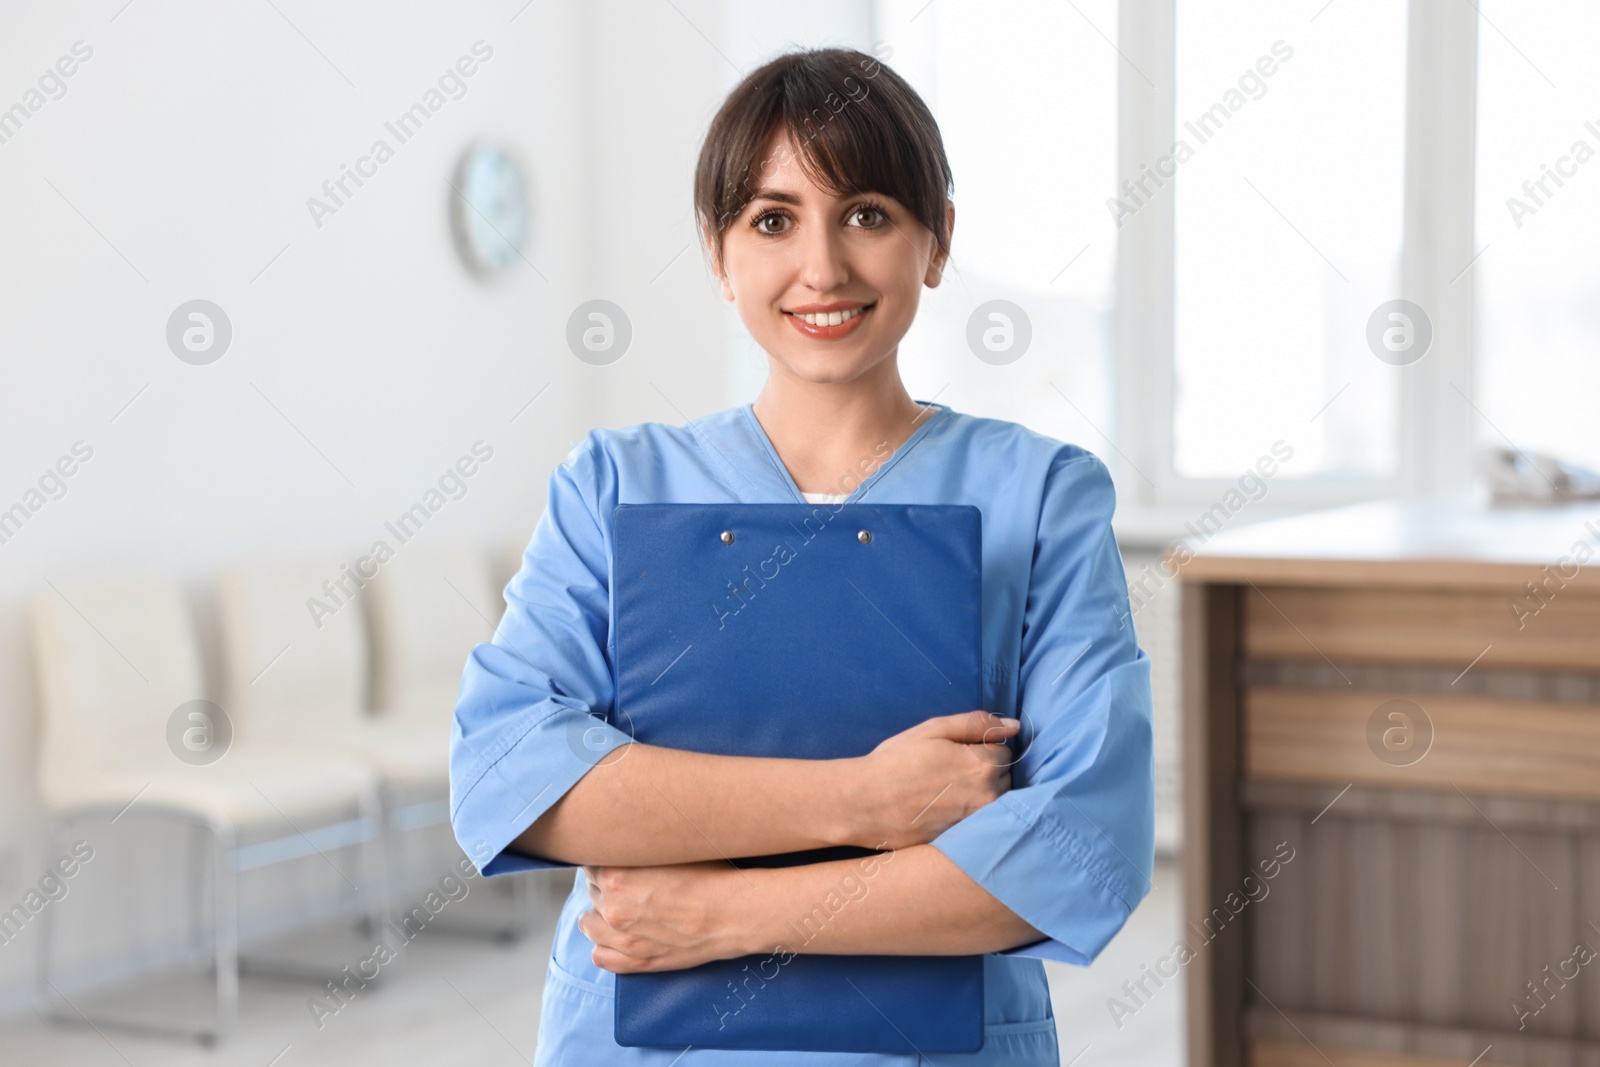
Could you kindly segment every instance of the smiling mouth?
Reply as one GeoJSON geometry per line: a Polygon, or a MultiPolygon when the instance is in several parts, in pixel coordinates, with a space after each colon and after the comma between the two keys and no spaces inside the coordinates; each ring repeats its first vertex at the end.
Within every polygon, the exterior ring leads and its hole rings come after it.
{"type": "Polygon", "coordinates": [[[784,312],[814,326],[838,326],[863,313],[875,306],[875,302],[860,307],[839,311],[797,314],[793,312],[784,312]]]}
{"type": "Polygon", "coordinates": [[[830,340],[842,337],[854,331],[867,314],[875,308],[876,301],[859,307],[835,311],[798,314],[794,312],[784,312],[785,317],[804,335],[816,339],[830,340]]]}

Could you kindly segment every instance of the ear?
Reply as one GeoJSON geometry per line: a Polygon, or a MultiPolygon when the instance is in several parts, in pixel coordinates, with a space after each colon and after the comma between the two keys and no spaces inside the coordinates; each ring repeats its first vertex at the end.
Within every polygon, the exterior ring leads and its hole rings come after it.
{"type": "MultiPolygon", "coordinates": [[[[928,269],[925,275],[925,284],[930,288],[936,288],[942,279],[943,271],[948,259],[948,255],[940,251],[935,243],[928,269]]],[[[947,201],[946,216],[946,230],[949,240],[953,241],[953,235],[955,220],[955,209],[953,203],[947,201]]]]}
{"type": "Polygon", "coordinates": [[[725,271],[725,264],[721,263],[720,246],[712,232],[708,223],[702,222],[700,227],[702,240],[706,249],[710,250],[713,274],[720,284],[724,300],[731,302],[735,299],[725,271]]]}

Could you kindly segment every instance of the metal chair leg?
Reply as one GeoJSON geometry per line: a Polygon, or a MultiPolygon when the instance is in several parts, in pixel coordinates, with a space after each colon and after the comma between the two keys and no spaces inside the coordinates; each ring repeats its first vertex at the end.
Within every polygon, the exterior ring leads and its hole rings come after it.
{"type": "MultiPolygon", "coordinates": [[[[41,1014],[52,1022],[106,1029],[111,1028],[160,1037],[179,1037],[215,1047],[237,1027],[242,962],[239,948],[239,882],[241,870],[260,865],[245,858],[254,845],[241,849],[237,833],[230,827],[184,819],[198,830],[201,846],[192,853],[201,857],[210,845],[212,900],[210,956],[214,972],[215,1002],[210,1030],[147,1023],[143,1021],[85,1014],[68,1001],[69,1012],[56,1010],[54,999],[66,1000],[49,981],[55,908],[48,908],[40,920],[44,925],[36,964],[41,1014]]],[[[388,898],[383,880],[375,874],[385,864],[382,843],[361,854],[369,860],[375,872],[367,877],[368,890],[359,894],[370,918],[381,922],[387,914],[388,898]]],[[[51,824],[52,855],[64,854],[72,816],[61,815],[51,824]]],[[[361,805],[365,837],[350,843],[371,844],[374,811],[371,801],[361,805]]],[[[192,896],[198,900],[203,893],[204,864],[189,864],[195,888],[192,896]]],[[[296,981],[322,981],[327,977],[321,970],[293,975],[296,981]]]]}
{"type": "Polygon", "coordinates": [[[206,909],[209,902],[205,886],[207,875],[206,855],[210,842],[203,826],[198,824],[186,824],[184,828],[184,844],[188,874],[185,890],[189,906],[187,926],[189,958],[189,966],[194,966],[197,961],[210,957],[210,949],[206,909]]]}
{"type": "Polygon", "coordinates": [[[238,875],[234,865],[235,837],[231,830],[213,825],[214,859],[214,900],[215,946],[214,953],[216,996],[213,1041],[219,1042],[231,1034],[237,1021],[239,988],[238,923],[238,875]]]}
{"type": "Polygon", "coordinates": [[[534,891],[534,880],[526,871],[510,875],[511,921],[499,935],[499,940],[509,944],[519,944],[529,936],[539,916],[537,906],[541,902],[534,891]]]}
{"type": "Polygon", "coordinates": [[[392,807],[377,796],[363,802],[360,815],[368,822],[371,832],[361,849],[365,862],[367,887],[363,894],[363,905],[368,927],[368,935],[375,938],[382,936],[385,924],[390,917],[389,880],[391,876],[391,867],[388,837],[388,811],[392,807]]]}
{"type": "MultiPolygon", "coordinates": [[[[41,918],[40,941],[36,963],[36,992],[41,1008],[47,1004],[51,985],[49,978],[50,955],[55,927],[55,908],[46,907],[41,918]]],[[[68,819],[61,817],[52,817],[47,836],[49,855],[53,857],[65,854],[69,825],[68,819]]]]}
{"type": "MultiPolygon", "coordinates": [[[[43,924],[37,977],[40,994],[40,1013],[48,1021],[62,1025],[91,1027],[97,1030],[114,1029],[156,1037],[196,1040],[206,1044],[214,1044],[217,1035],[183,1028],[107,1016],[87,1014],[69,1000],[50,980],[51,947],[54,939],[53,922],[54,908],[47,908],[40,920],[43,924]],[[56,1006],[57,999],[65,1004],[64,1010],[56,1006]]],[[[61,815],[54,820],[51,831],[51,854],[57,856],[65,855],[73,819],[72,815],[61,815]]]]}

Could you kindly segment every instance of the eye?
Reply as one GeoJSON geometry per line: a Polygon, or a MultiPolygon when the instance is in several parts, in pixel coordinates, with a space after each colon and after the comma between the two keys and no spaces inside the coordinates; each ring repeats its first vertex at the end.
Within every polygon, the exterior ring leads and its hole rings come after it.
{"type": "Polygon", "coordinates": [[[853,224],[859,221],[864,215],[873,221],[861,224],[859,228],[869,229],[876,228],[888,221],[888,213],[877,204],[868,202],[859,205],[852,210],[849,217],[853,224]]]}
{"type": "Polygon", "coordinates": [[[754,217],[751,221],[751,226],[759,233],[769,236],[774,236],[784,231],[780,229],[769,229],[766,223],[770,220],[787,222],[787,216],[782,211],[770,210],[754,217]]]}

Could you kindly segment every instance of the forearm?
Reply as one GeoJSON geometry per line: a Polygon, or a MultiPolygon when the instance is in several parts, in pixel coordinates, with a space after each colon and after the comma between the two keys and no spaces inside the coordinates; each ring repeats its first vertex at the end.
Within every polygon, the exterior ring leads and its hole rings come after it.
{"type": "Polygon", "coordinates": [[[784,868],[747,870],[723,879],[734,896],[727,920],[742,927],[736,938],[750,954],[772,952],[780,946],[794,953],[951,955],[996,952],[1041,940],[1045,936],[999,901],[932,845],[921,844],[873,857],[784,868]]]}
{"type": "Polygon", "coordinates": [[[634,743],[619,748],[589,771],[510,845],[513,850],[573,865],[650,866],[789,852],[853,842],[846,798],[851,795],[853,761],[777,759],[715,755],[634,743]]]}

